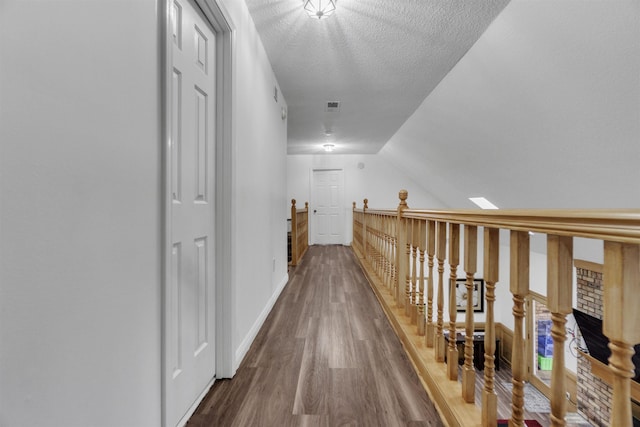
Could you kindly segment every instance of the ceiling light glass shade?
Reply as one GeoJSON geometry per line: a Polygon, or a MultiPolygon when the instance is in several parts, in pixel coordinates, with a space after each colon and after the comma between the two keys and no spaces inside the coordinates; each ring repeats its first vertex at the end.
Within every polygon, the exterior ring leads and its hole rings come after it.
{"type": "Polygon", "coordinates": [[[336,6],[336,0],[304,0],[304,9],[310,17],[316,19],[321,20],[330,16],[335,12],[336,6]]]}
{"type": "Polygon", "coordinates": [[[323,148],[325,151],[326,152],[332,152],[334,150],[335,146],[334,144],[328,143],[327,144],[323,144],[323,148]]]}

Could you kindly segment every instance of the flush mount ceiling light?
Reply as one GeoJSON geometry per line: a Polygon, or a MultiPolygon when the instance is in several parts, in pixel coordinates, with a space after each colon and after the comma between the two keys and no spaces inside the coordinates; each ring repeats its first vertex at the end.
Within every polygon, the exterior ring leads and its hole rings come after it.
{"type": "Polygon", "coordinates": [[[304,9],[311,18],[321,20],[327,18],[332,15],[335,11],[336,7],[336,0],[303,0],[304,4],[304,9]]]}
{"type": "Polygon", "coordinates": [[[497,209],[499,208],[485,198],[483,197],[472,197],[468,199],[471,201],[482,209],[497,209]]]}
{"type": "Polygon", "coordinates": [[[322,146],[325,152],[331,152],[335,149],[335,145],[330,143],[325,143],[327,144],[323,144],[322,146]]]}

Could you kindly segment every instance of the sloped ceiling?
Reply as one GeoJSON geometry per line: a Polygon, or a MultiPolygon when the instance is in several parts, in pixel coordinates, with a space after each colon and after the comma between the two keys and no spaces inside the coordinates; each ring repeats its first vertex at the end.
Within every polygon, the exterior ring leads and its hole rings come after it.
{"type": "Polygon", "coordinates": [[[428,191],[436,195],[451,207],[473,208],[467,197],[484,196],[502,208],[639,208],[640,202],[640,1],[513,0],[496,19],[473,47],[429,95],[412,116],[386,144],[379,154],[408,173],[428,191]]]}
{"type": "Polygon", "coordinates": [[[319,152],[323,143],[334,143],[339,154],[354,154],[377,153],[468,50],[505,6],[509,0],[338,0],[336,13],[328,19],[320,21],[308,18],[302,8],[302,0],[245,0],[262,40],[288,106],[288,154],[313,154],[319,152]],[[325,112],[326,101],[341,102],[339,112],[325,112]]]}

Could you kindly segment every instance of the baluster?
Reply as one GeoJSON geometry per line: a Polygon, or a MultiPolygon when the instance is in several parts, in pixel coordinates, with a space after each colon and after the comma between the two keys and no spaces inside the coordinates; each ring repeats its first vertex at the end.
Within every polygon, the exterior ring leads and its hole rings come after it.
{"type": "Polygon", "coordinates": [[[465,316],[465,347],[464,351],[465,357],[464,367],[462,373],[462,396],[466,403],[475,403],[475,381],[476,377],[473,363],[474,351],[473,341],[474,335],[474,317],[473,296],[474,276],[477,269],[477,226],[464,225],[464,267],[466,274],[466,290],[467,300],[465,316]]]}
{"type": "Polygon", "coordinates": [[[385,216],[379,215],[378,222],[379,231],[378,229],[379,236],[378,241],[378,245],[380,264],[380,274],[381,282],[384,283],[385,279],[386,260],[384,251],[385,249],[384,217],[385,216]]]}
{"type": "Polygon", "coordinates": [[[395,249],[396,240],[395,235],[395,222],[393,217],[387,216],[387,225],[389,232],[389,281],[388,288],[389,286],[389,291],[393,296],[393,286],[396,274],[395,269],[396,254],[395,249]]]}
{"type": "Polygon", "coordinates": [[[381,268],[382,264],[381,259],[380,243],[381,239],[380,228],[380,215],[375,215],[375,222],[376,226],[375,231],[375,238],[374,243],[375,247],[376,265],[376,270],[378,277],[381,277],[381,268]]]}
{"type": "Polygon", "coordinates": [[[374,241],[373,239],[375,258],[376,272],[379,278],[381,276],[381,272],[380,268],[381,264],[380,259],[380,235],[379,226],[380,216],[375,214],[374,219],[375,217],[374,241]]]}
{"type": "Polygon", "coordinates": [[[425,284],[424,269],[426,238],[426,221],[420,219],[418,226],[418,242],[420,254],[420,274],[418,290],[418,298],[417,307],[418,311],[417,316],[417,329],[418,335],[422,336],[425,335],[425,317],[424,290],[425,284]]]}
{"type": "Polygon", "coordinates": [[[389,235],[389,282],[387,286],[389,290],[393,295],[393,283],[395,275],[394,269],[395,259],[395,253],[394,249],[395,241],[394,227],[395,221],[394,223],[393,217],[387,216],[387,228],[389,235]]]}
{"type": "Polygon", "coordinates": [[[410,262],[411,258],[411,223],[409,220],[405,220],[405,228],[403,232],[405,234],[406,248],[406,255],[405,259],[406,265],[405,269],[406,273],[406,277],[404,290],[405,290],[404,300],[405,316],[410,317],[411,313],[411,268],[410,270],[411,264],[410,262]]]}
{"type": "Polygon", "coordinates": [[[370,243],[371,241],[372,260],[371,260],[374,272],[379,276],[379,272],[378,265],[379,265],[378,258],[377,243],[378,245],[378,218],[377,214],[372,214],[372,227],[371,236],[370,243]]]}
{"type": "Polygon", "coordinates": [[[382,281],[384,277],[384,267],[385,269],[384,260],[384,245],[383,222],[383,215],[378,215],[378,248],[379,270],[379,275],[382,281]]]}
{"type": "Polygon", "coordinates": [[[378,264],[378,253],[377,248],[378,238],[378,234],[377,225],[378,217],[375,213],[372,216],[372,228],[370,237],[370,241],[372,257],[372,262],[373,268],[375,273],[379,275],[378,264]]]}
{"type": "Polygon", "coordinates": [[[382,239],[382,243],[383,265],[383,283],[385,288],[389,287],[388,286],[389,269],[388,256],[388,240],[387,219],[386,215],[381,217],[382,239]]]}
{"type": "Polygon", "coordinates": [[[524,427],[524,394],[525,364],[525,345],[523,329],[524,311],[524,299],[529,291],[529,234],[525,231],[511,231],[510,240],[510,290],[513,295],[514,334],[512,352],[512,381],[513,385],[512,400],[512,416],[510,422],[510,427],[524,427]]]}
{"type": "Polygon", "coordinates": [[[551,312],[552,322],[551,334],[554,342],[553,353],[553,364],[551,378],[551,426],[557,427],[566,425],[565,417],[567,404],[566,405],[565,364],[566,316],[572,312],[573,274],[573,238],[568,236],[547,235],[547,288],[548,308],[551,312]]]}
{"type": "Polygon", "coordinates": [[[298,244],[297,225],[297,217],[296,200],[292,198],[291,203],[292,203],[291,210],[291,253],[292,251],[291,264],[292,266],[296,266],[297,264],[298,244]]]}
{"type": "Polygon", "coordinates": [[[495,325],[494,314],[495,286],[499,278],[499,229],[484,228],[484,275],[486,287],[486,302],[487,302],[485,323],[484,386],[482,398],[482,427],[496,426],[497,422],[497,395],[494,388],[495,376],[495,325]]]}
{"type": "Polygon", "coordinates": [[[437,325],[434,351],[437,362],[444,362],[445,350],[445,343],[443,331],[444,327],[444,319],[443,315],[444,303],[444,265],[446,253],[446,222],[437,222],[437,244],[436,253],[438,265],[438,284],[437,307],[437,325]]]}
{"type": "Polygon", "coordinates": [[[352,241],[352,245],[354,249],[358,250],[358,246],[357,225],[358,224],[357,217],[357,213],[355,212],[356,206],[356,201],[352,202],[352,228],[353,232],[352,241]]]}
{"type": "Polygon", "coordinates": [[[371,237],[371,253],[373,257],[373,269],[380,278],[380,259],[379,255],[378,244],[380,240],[380,234],[378,231],[378,221],[380,218],[375,213],[373,216],[373,234],[371,237]]]}
{"type": "Polygon", "coordinates": [[[309,207],[309,203],[305,202],[304,223],[303,243],[305,253],[308,248],[308,223],[309,207]]]}
{"type": "Polygon", "coordinates": [[[449,223],[449,262],[450,268],[449,291],[449,344],[447,360],[448,378],[453,381],[457,381],[458,375],[458,351],[456,343],[457,334],[456,333],[456,319],[457,315],[456,302],[456,289],[457,269],[459,262],[459,244],[460,224],[449,223]]]}
{"type": "Polygon", "coordinates": [[[410,304],[408,305],[409,309],[409,315],[412,324],[417,323],[417,304],[418,306],[417,297],[417,252],[418,254],[417,245],[417,220],[413,219],[410,222],[411,226],[411,230],[409,239],[411,243],[412,260],[411,277],[411,290],[409,297],[410,304]]]}
{"type": "Polygon", "coordinates": [[[433,304],[434,282],[433,272],[435,248],[435,239],[436,221],[427,221],[426,225],[428,238],[427,236],[428,273],[427,298],[426,343],[427,347],[434,347],[434,343],[435,333],[433,319],[433,304]]]}
{"type": "Polygon", "coordinates": [[[384,270],[383,247],[383,238],[382,221],[383,217],[381,215],[377,215],[377,238],[376,242],[377,246],[378,270],[378,274],[381,279],[381,281],[384,276],[384,270]]]}
{"type": "Polygon", "coordinates": [[[603,333],[610,339],[609,347],[612,353],[609,359],[609,365],[613,375],[613,399],[610,426],[632,427],[632,416],[630,390],[630,380],[635,376],[633,359],[634,351],[633,345],[640,342],[640,334],[638,309],[640,305],[640,293],[637,289],[640,285],[640,245],[604,241],[604,305],[603,333]]]}
{"type": "Polygon", "coordinates": [[[407,245],[406,220],[402,215],[403,211],[408,208],[406,200],[408,196],[408,192],[402,189],[399,193],[400,203],[398,207],[397,224],[396,232],[397,237],[396,248],[396,265],[397,269],[396,292],[395,296],[397,307],[402,309],[405,305],[405,287],[407,286],[408,278],[408,267],[409,261],[408,254],[406,250],[407,245]]]}
{"type": "Polygon", "coordinates": [[[397,294],[398,277],[397,266],[397,221],[393,221],[390,217],[390,223],[392,238],[392,243],[391,241],[392,249],[391,259],[392,267],[392,272],[391,293],[395,298],[397,294]]]}
{"type": "Polygon", "coordinates": [[[368,219],[367,221],[368,214],[367,216],[368,203],[368,199],[365,198],[363,201],[362,227],[362,239],[363,257],[366,263],[369,259],[368,255],[367,234],[367,225],[368,219]]]}

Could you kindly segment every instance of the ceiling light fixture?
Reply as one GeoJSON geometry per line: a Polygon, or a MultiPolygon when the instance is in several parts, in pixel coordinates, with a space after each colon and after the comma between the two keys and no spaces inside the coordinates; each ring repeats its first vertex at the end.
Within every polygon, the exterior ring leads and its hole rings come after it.
{"type": "Polygon", "coordinates": [[[327,18],[332,15],[335,11],[336,7],[336,0],[304,0],[304,9],[310,17],[316,19],[321,20],[327,18]]]}
{"type": "Polygon", "coordinates": [[[497,209],[499,208],[485,198],[483,197],[472,197],[468,199],[471,201],[482,209],[497,209]]]}
{"type": "Polygon", "coordinates": [[[328,144],[323,144],[322,146],[325,152],[331,152],[335,149],[335,145],[330,143],[326,143],[328,144]]]}

